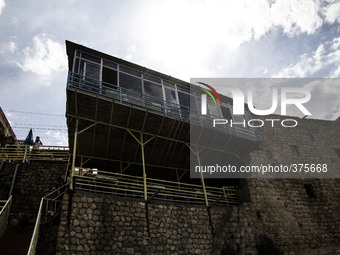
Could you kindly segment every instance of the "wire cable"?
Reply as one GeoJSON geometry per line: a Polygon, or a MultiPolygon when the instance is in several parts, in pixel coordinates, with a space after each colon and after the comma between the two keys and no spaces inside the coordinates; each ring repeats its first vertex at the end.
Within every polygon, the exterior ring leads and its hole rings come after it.
{"type": "Polygon", "coordinates": [[[26,114],[44,115],[49,116],[64,117],[65,117],[65,115],[55,114],[46,113],[30,112],[21,111],[13,110],[4,110],[4,112],[12,112],[26,114]]]}

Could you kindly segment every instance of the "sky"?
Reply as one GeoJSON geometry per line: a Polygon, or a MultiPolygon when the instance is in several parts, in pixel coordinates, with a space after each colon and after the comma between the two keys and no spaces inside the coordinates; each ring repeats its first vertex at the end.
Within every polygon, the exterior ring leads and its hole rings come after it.
{"type": "MultiPolygon", "coordinates": [[[[340,1],[330,0],[321,1],[303,0],[167,0],[128,0],[124,1],[112,0],[39,0],[22,1],[16,0],[0,0],[0,104],[12,126],[18,139],[25,139],[31,127],[35,136],[40,136],[44,145],[67,145],[66,102],[67,59],[65,47],[65,39],[138,64],[186,81],[193,77],[266,78],[340,78],[340,1]]],[[[320,96],[320,106],[323,110],[316,113],[313,118],[334,120],[340,116],[340,86],[320,84],[307,84],[313,93],[320,96]]]]}

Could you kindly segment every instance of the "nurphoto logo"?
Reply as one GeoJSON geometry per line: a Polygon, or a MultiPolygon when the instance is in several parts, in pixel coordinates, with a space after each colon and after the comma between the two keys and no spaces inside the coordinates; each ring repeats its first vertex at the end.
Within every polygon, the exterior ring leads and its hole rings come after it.
{"type": "MultiPolygon", "coordinates": [[[[243,92],[240,88],[231,87],[227,86],[228,90],[231,92],[233,101],[232,114],[235,115],[245,115],[245,102],[247,104],[249,111],[255,115],[264,116],[272,114],[277,110],[279,105],[278,100],[280,95],[280,112],[283,116],[287,115],[287,105],[294,105],[306,116],[312,115],[304,105],[311,100],[311,93],[307,90],[303,88],[289,87],[282,87],[279,95],[278,88],[272,88],[271,98],[272,106],[268,109],[256,109],[254,105],[253,94],[253,90],[247,90],[247,103],[243,92]],[[299,94],[299,98],[295,97],[299,94]]],[[[273,128],[276,121],[280,121],[279,119],[265,119],[265,121],[258,119],[251,119],[246,122],[245,118],[242,122],[235,122],[231,119],[213,119],[213,128],[217,125],[224,125],[229,123],[231,125],[241,124],[245,127],[247,123],[251,127],[262,127],[266,121],[271,123],[273,128]]],[[[203,82],[197,82],[200,84],[205,86],[211,90],[211,92],[205,88],[200,89],[206,93],[201,94],[201,115],[207,115],[207,95],[209,95],[215,104],[216,108],[218,105],[213,95],[214,93],[222,107],[222,101],[219,95],[213,87],[203,82]]],[[[281,124],[284,127],[293,127],[297,126],[297,121],[294,119],[281,120],[281,124]]]]}

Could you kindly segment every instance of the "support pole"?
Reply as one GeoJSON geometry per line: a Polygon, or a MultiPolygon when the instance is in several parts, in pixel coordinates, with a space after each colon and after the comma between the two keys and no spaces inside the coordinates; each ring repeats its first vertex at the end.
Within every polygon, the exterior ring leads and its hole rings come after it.
{"type": "Polygon", "coordinates": [[[19,164],[16,164],[15,171],[13,176],[10,190],[8,198],[9,196],[9,199],[12,195],[15,183],[18,170],[19,166],[19,164]]]}
{"type": "Polygon", "coordinates": [[[75,174],[75,167],[76,151],[77,142],[78,130],[78,117],[76,120],[76,125],[74,137],[73,154],[72,165],[71,169],[70,182],[70,189],[73,190],[73,178],[75,174]]]}
{"type": "MultiPolygon", "coordinates": [[[[210,206],[209,205],[206,189],[204,178],[202,171],[200,171],[200,173],[202,185],[204,197],[205,202],[206,206],[210,206]]],[[[200,161],[199,152],[196,145],[195,151],[189,144],[186,144],[189,148],[196,156],[198,161],[199,169],[201,169],[201,165],[200,161]]]]}
{"type": "MultiPolygon", "coordinates": [[[[204,178],[202,171],[200,171],[201,179],[203,190],[205,202],[206,206],[209,206],[209,204],[207,196],[206,188],[204,178]]],[[[201,168],[200,158],[198,153],[198,151],[196,155],[197,157],[199,168],[200,170],[201,168]]],[[[197,147],[196,150],[197,152],[197,147]]]]}
{"type": "Polygon", "coordinates": [[[141,136],[141,141],[140,146],[141,144],[142,158],[143,174],[144,191],[144,198],[147,202],[147,189],[146,174],[145,165],[144,148],[143,135],[141,132],[140,138],[141,136]]]}
{"type": "Polygon", "coordinates": [[[145,145],[155,138],[155,136],[153,136],[145,142],[144,143],[143,137],[143,133],[140,133],[140,140],[128,129],[127,128],[128,133],[136,140],[141,147],[142,157],[143,176],[144,195],[144,198],[147,202],[147,179],[145,166],[145,162],[144,147],[145,145]]]}
{"type": "Polygon", "coordinates": [[[26,144],[25,149],[23,160],[22,163],[26,163],[25,162],[27,151],[28,146],[26,144]]]}

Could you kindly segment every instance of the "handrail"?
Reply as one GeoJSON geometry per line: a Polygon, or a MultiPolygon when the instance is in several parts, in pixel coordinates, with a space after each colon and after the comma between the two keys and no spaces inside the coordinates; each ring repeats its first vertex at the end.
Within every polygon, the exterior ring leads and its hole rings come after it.
{"type": "MultiPolygon", "coordinates": [[[[92,173],[88,175],[82,175],[83,170],[91,170],[87,168],[76,168],[79,170],[78,175],[75,175],[75,185],[77,190],[89,191],[89,192],[109,194],[118,196],[131,197],[143,197],[143,178],[140,176],[134,176],[123,174],[98,170],[92,170],[92,173]]],[[[146,178],[148,197],[152,195],[154,200],[172,201],[175,202],[184,203],[203,204],[205,203],[204,194],[200,185],[163,180],[152,178],[146,178]]],[[[216,201],[216,205],[237,205],[238,203],[237,187],[233,186],[228,186],[220,188],[207,186],[206,190],[209,200],[216,201]]]]}
{"type": "Polygon", "coordinates": [[[6,202],[2,208],[1,207],[0,214],[0,239],[2,239],[2,238],[7,226],[9,214],[10,214],[10,209],[12,202],[12,196],[10,196],[8,200],[1,200],[1,202],[6,202]]]}
{"type": "Polygon", "coordinates": [[[41,218],[43,207],[44,202],[44,198],[42,198],[40,204],[38,213],[37,218],[36,220],[34,229],[30,243],[30,244],[27,255],[35,255],[36,251],[37,241],[38,243],[39,231],[41,218]]]}
{"type": "Polygon", "coordinates": [[[4,147],[0,148],[0,160],[9,160],[26,162],[38,160],[43,161],[67,161],[69,154],[69,150],[67,146],[41,146],[37,149],[34,148],[34,146],[26,145],[7,145],[4,147]]]}
{"type": "MultiPolygon", "coordinates": [[[[144,93],[128,89],[92,78],[71,72],[69,71],[67,88],[72,88],[78,90],[85,91],[86,93],[113,99],[122,104],[135,105],[142,108],[145,108],[149,111],[153,111],[171,118],[180,119],[184,122],[200,126],[209,127],[213,128],[211,124],[213,118],[222,118],[219,116],[215,116],[207,114],[203,117],[197,110],[187,106],[167,101],[163,99],[148,95],[144,93]]],[[[221,132],[244,138],[251,140],[256,141],[261,139],[257,129],[232,125],[232,127],[222,125],[216,128],[221,132]]]]}
{"type": "Polygon", "coordinates": [[[27,255],[35,255],[36,251],[36,249],[39,237],[40,228],[42,217],[45,216],[45,220],[46,220],[49,212],[49,208],[51,208],[53,212],[56,212],[57,208],[56,207],[57,202],[63,202],[60,200],[56,200],[59,198],[64,194],[66,190],[67,184],[65,184],[53,191],[43,197],[42,198],[40,204],[39,209],[36,220],[35,225],[27,255]],[[45,211],[45,213],[43,216],[43,211],[45,211]]]}

